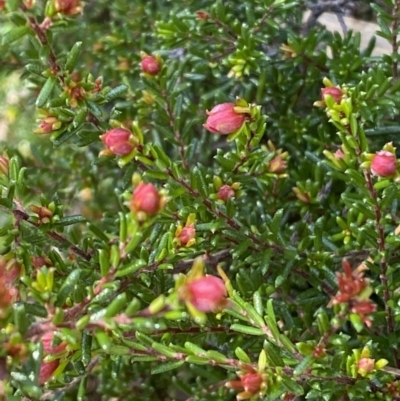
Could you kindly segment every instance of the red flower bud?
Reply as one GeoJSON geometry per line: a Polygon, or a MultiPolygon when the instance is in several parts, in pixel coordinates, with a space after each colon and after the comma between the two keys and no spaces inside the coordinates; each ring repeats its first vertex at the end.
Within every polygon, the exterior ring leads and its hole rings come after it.
{"type": "Polygon", "coordinates": [[[195,228],[193,224],[191,224],[188,226],[183,227],[181,232],[179,233],[178,238],[181,245],[186,246],[189,242],[190,241],[195,238],[196,234],[196,232],[195,228]]]}
{"type": "Polygon", "coordinates": [[[57,368],[58,368],[59,364],[59,359],[58,359],[48,362],[42,362],[41,364],[39,376],[39,384],[42,384],[46,382],[50,379],[57,368]]]}
{"type": "Polygon", "coordinates": [[[222,200],[225,202],[230,198],[235,196],[235,192],[233,188],[231,186],[227,185],[222,185],[218,191],[217,195],[218,199],[222,200]]]}
{"type": "Polygon", "coordinates": [[[239,129],[243,124],[245,120],[245,115],[242,113],[238,113],[234,111],[235,104],[231,103],[225,103],[215,106],[211,111],[207,111],[208,117],[205,124],[203,126],[209,131],[213,133],[219,134],[226,135],[230,134],[239,129]]]}
{"type": "Polygon", "coordinates": [[[226,296],[227,294],[224,282],[221,279],[214,276],[206,276],[199,279],[194,280],[188,283],[185,293],[185,298],[198,310],[202,312],[208,312],[218,310],[226,304],[226,296]]]}
{"type": "Polygon", "coordinates": [[[260,388],[263,381],[262,376],[258,373],[248,373],[241,377],[241,380],[244,390],[250,393],[255,394],[260,391],[260,388]]]}
{"type": "Polygon", "coordinates": [[[143,72],[153,76],[158,74],[161,69],[161,66],[158,60],[153,56],[144,56],[142,59],[141,64],[141,68],[143,72]]]}
{"type": "Polygon", "coordinates": [[[134,144],[130,142],[131,132],[125,129],[121,128],[115,128],[108,131],[104,134],[100,136],[101,139],[107,148],[115,155],[123,156],[127,155],[132,152],[134,148],[134,144]]]}
{"type": "Polygon", "coordinates": [[[371,163],[371,172],[375,175],[379,177],[387,177],[392,175],[396,172],[397,164],[396,156],[392,153],[388,151],[383,150],[376,153],[371,163]]]}
{"type": "Polygon", "coordinates": [[[323,101],[325,100],[325,96],[328,95],[330,95],[335,101],[335,103],[339,104],[341,101],[343,94],[343,93],[341,89],[336,87],[327,87],[321,89],[321,97],[323,101]]]}
{"type": "Polygon", "coordinates": [[[140,212],[144,212],[149,215],[154,215],[158,213],[161,208],[160,196],[157,190],[153,184],[141,182],[134,190],[130,205],[130,209],[135,213],[140,212]]]}

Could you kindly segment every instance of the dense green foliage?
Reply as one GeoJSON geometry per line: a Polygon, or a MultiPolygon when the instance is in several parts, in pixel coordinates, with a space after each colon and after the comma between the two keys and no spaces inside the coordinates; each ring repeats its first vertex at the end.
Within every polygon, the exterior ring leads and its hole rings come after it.
{"type": "Polygon", "coordinates": [[[0,0],[0,77],[3,100],[0,112],[7,129],[7,141],[1,144],[0,175],[0,400],[229,400],[250,398],[268,400],[400,400],[399,368],[400,298],[399,224],[400,170],[386,174],[382,165],[371,169],[378,151],[385,150],[387,158],[395,160],[400,114],[398,51],[400,0],[387,0],[369,7],[394,52],[380,57],[371,56],[374,44],[360,50],[360,36],[349,31],[344,35],[329,32],[314,21],[322,9],[337,11],[339,1],[315,3],[291,0],[86,1],[72,0],[0,0]],[[217,307],[202,311],[190,293],[204,273],[224,279],[228,299],[216,299],[217,307]],[[241,127],[229,135],[213,134],[204,128],[208,110],[221,103],[234,103],[241,127]],[[118,126],[131,132],[132,153],[115,157],[99,136],[118,126]],[[146,216],[136,197],[142,181],[153,184],[158,202],[146,216]],[[153,74],[142,73],[141,58],[151,54],[162,69],[153,74]],[[307,6],[313,11],[308,23],[301,20],[307,6]],[[321,99],[321,88],[327,87],[329,95],[321,99]],[[190,232],[190,241],[181,232],[190,232]]]}

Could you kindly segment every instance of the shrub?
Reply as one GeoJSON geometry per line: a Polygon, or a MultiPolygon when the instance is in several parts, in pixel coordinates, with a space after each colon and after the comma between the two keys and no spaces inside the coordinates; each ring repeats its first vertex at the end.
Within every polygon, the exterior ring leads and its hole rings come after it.
{"type": "Polygon", "coordinates": [[[1,0],[1,82],[14,92],[14,102],[1,108],[9,132],[0,157],[0,351],[0,400],[231,400],[235,399],[294,400],[400,400],[398,379],[400,366],[399,343],[400,231],[399,218],[400,178],[396,150],[400,107],[398,59],[399,0],[370,5],[380,26],[378,34],[390,43],[393,53],[373,57],[374,41],[361,50],[359,33],[331,33],[315,22],[321,11],[345,12],[346,2],[184,0],[179,2],[155,1],[1,0]],[[304,24],[301,16],[308,7],[312,14],[304,24]]]}

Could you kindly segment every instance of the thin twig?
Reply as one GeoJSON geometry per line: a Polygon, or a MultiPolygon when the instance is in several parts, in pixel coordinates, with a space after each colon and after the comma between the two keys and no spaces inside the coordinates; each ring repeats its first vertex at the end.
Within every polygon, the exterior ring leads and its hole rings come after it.
{"type": "MultiPolygon", "coordinates": [[[[382,214],[378,204],[378,197],[373,185],[371,174],[369,170],[364,169],[364,176],[366,181],[366,185],[374,204],[375,223],[378,233],[378,241],[377,239],[379,254],[381,255],[380,262],[381,272],[380,279],[384,289],[383,294],[383,298],[385,306],[385,311],[387,315],[387,329],[389,334],[395,333],[395,324],[393,311],[389,304],[391,297],[389,286],[387,273],[388,267],[386,257],[387,252],[385,235],[384,230],[384,226],[381,224],[382,214]]],[[[394,347],[392,349],[396,366],[398,369],[400,366],[400,361],[397,349],[394,347]]]]}
{"type": "MultiPolygon", "coordinates": [[[[43,233],[47,234],[51,238],[67,247],[74,253],[87,261],[90,261],[92,257],[91,253],[84,252],[84,251],[72,243],[64,236],[54,231],[48,231],[43,233]]],[[[20,205],[18,208],[13,210],[12,212],[14,216],[18,225],[20,221],[24,221],[29,224],[39,229],[40,228],[40,224],[34,222],[28,219],[30,218],[29,214],[24,211],[20,205]]]]}
{"type": "MultiPolygon", "coordinates": [[[[34,31],[41,44],[49,49],[48,52],[48,62],[50,66],[52,74],[58,78],[63,87],[65,83],[65,77],[59,64],[58,64],[56,56],[47,38],[45,30],[41,26],[37,21],[35,17],[28,16],[27,14],[29,10],[22,0],[19,5],[21,10],[27,15],[25,15],[31,27],[34,31]]],[[[93,113],[89,112],[86,120],[91,123],[100,130],[100,121],[93,113]]]]}
{"type": "Polygon", "coordinates": [[[165,90],[162,90],[162,95],[165,101],[165,111],[169,119],[170,125],[171,128],[174,133],[175,138],[179,146],[179,151],[182,161],[183,165],[186,169],[190,168],[187,160],[185,156],[185,145],[181,134],[179,129],[175,128],[176,120],[175,116],[171,109],[169,101],[167,94],[165,90]]]}
{"type": "MultiPolygon", "coordinates": [[[[48,59],[49,63],[54,75],[61,70],[61,69],[57,62],[56,57],[49,43],[45,32],[40,26],[35,18],[30,16],[26,16],[32,29],[33,29],[36,35],[43,46],[48,46],[49,51],[49,55],[48,59]]],[[[21,1],[19,6],[24,13],[28,13],[29,11],[26,5],[21,1]]],[[[60,75],[60,79],[64,82],[64,77],[60,75]]]]}

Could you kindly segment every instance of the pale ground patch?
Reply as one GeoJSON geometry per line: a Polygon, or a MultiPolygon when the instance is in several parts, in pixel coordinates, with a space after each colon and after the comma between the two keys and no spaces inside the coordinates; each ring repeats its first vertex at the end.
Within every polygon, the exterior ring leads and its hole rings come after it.
{"type": "MultiPolygon", "coordinates": [[[[343,16],[344,22],[348,30],[352,30],[354,32],[359,32],[361,35],[361,49],[363,50],[367,47],[372,36],[376,35],[376,42],[375,47],[372,53],[372,56],[380,56],[383,54],[391,54],[392,50],[391,46],[387,40],[375,34],[379,27],[376,23],[360,20],[347,16],[343,16]]],[[[337,31],[343,36],[343,31],[336,14],[325,12],[316,20],[322,25],[326,27],[326,29],[332,32],[337,31]]],[[[307,21],[310,15],[309,10],[304,14],[303,21],[307,21]]]]}

